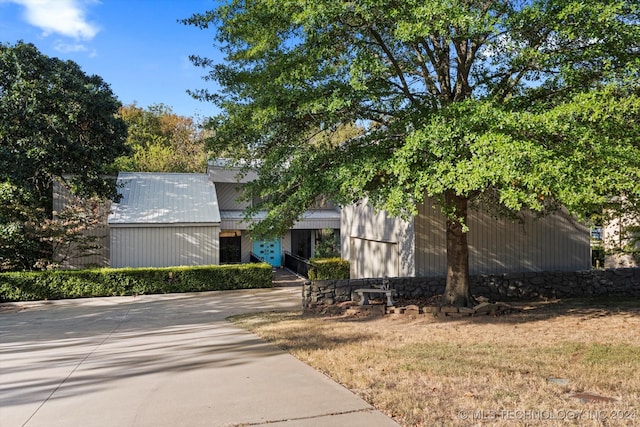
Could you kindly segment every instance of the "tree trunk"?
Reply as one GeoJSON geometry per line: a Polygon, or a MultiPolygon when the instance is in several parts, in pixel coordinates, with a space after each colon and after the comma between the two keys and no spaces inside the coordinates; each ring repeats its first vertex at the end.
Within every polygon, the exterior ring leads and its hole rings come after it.
{"type": "Polygon", "coordinates": [[[443,298],[443,304],[450,304],[459,307],[472,307],[475,302],[471,296],[469,278],[468,247],[467,233],[463,228],[467,224],[468,200],[466,197],[456,195],[454,191],[450,190],[445,193],[445,201],[449,214],[446,218],[447,273],[445,292],[443,298]]]}

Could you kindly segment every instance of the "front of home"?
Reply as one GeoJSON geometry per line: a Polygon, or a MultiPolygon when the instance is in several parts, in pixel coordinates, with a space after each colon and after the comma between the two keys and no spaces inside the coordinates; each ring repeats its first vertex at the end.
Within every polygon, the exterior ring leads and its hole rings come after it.
{"type": "MultiPolygon", "coordinates": [[[[307,211],[299,221],[283,235],[270,239],[254,239],[250,232],[251,221],[246,220],[244,211],[252,203],[241,200],[242,185],[255,178],[255,174],[239,175],[239,169],[229,168],[223,160],[210,161],[207,174],[159,173],[120,173],[116,182],[121,199],[113,205],[108,221],[110,232],[110,267],[133,267],[249,263],[253,257],[269,263],[275,267],[282,266],[287,252],[307,258],[314,256],[316,237],[325,229],[340,231],[340,211],[333,206],[320,206],[316,209],[307,211]]],[[[251,220],[258,220],[266,214],[261,212],[251,220]]]]}
{"type": "MultiPolygon", "coordinates": [[[[301,219],[297,222],[282,236],[267,240],[253,239],[249,231],[252,222],[246,221],[244,212],[252,202],[241,200],[242,186],[256,177],[254,171],[241,175],[239,170],[235,168],[229,168],[224,160],[218,159],[209,162],[207,173],[216,188],[221,218],[220,251],[220,263],[243,263],[250,262],[251,254],[270,263],[273,267],[283,265],[285,252],[305,258],[312,258],[315,254],[316,240],[323,230],[330,229],[338,233],[340,228],[340,210],[330,204],[321,205],[314,209],[306,211],[301,219]]],[[[260,212],[251,220],[259,220],[265,216],[267,212],[260,212]]]]}
{"type": "MultiPolygon", "coordinates": [[[[164,173],[119,173],[117,183],[121,199],[112,205],[108,220],[107,257],[110,267],[151,267],[245,263],[260,259],[276,267],[283,265],[286,252],[307,259],[315,255],[316,243],[329,228],[341,242],[341,256],[351,262],[351,278],[415,276],[440,276],[446,274],[445,220],[437,207],[428,198],[419,207],[417,216],[407,221],[374,211],[366,203],[338,208],[328,203],[307,211],[284,235],[266,240],[253,238],[250,232],[251,222],[263,218],[267,212],[260,212],[248,222],[244,210],[254,202],[241,199],[242,187],[256,177],[254,171],[241,175],[239,169],[229,168],[224,160],[212,160],[204,174],[164,173]]],[[[487,274],[536,271],[574,271],[591,269],[591,256],[589,230],[563,211],[540,218],[523,212],[518,220],[498,219],[483,210],[470,212],[469,226],[470,274],[487,274]]]]}

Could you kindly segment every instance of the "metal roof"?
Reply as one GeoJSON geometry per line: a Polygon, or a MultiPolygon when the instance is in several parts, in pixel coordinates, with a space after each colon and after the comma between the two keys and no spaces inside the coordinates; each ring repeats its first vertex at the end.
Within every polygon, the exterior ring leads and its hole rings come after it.
{"type": "Polygon", "coordinates": [[[256,180],[258,175],[255,170],[242,170],[236,167],[236,168],[225,166],[220,163],[214,163],[210,162],[208,166],[207,171],[214,183],[247,183],[256,180]]]}
{"type": "MultiPolygon", "coordinates": [[[[340,228],[340,221],[341,215],[339,211],[335,210],[314,210],[307,211],[303,214],[302,218],[293,225],[292,229],[312,229],[335,228],[340,228]]],[[[237,229],[241,230],[249,228],[250,224],[254,221],[262,220],[266,218],[266,211],[260,211],[255,214],[249,222],[245,221],[245,215],[244,211],[236,210],[222,210],[220,213],[222,218],[221,229],[237,229]]]]}
{"type": "Polygon", "coordinates": [[[158,224],[194,224],[221,223],[220,213],[214,184],[210,180],[208,174],[170,173],[120,173],[117,180],[118,192],[122,197],[119,202],[112,204],[112,212],[107,220],[110,225],[158,224]]]}
{"type": "MultiPolygon", "coordinates": [[[[304,212],[301,220],[313,219],[328,220],[340,220],[341,216],[340,212],[336,210],[329,209],[325,210],[312,210],[304,212]]],[[[240,210],[223,210],[220,212],[222,219],[245,220],[245,212],[240,210]]],[[[255,220],[262,220],[266,218],[267,211],[259,211],[251,218],[255,220]]]]}

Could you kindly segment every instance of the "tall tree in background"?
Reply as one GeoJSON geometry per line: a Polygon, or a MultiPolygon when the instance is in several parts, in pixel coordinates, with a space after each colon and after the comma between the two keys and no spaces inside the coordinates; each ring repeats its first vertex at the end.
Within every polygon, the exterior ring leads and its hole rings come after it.
{"type": "Polygon", "coordinates": [[[19,42],[14,45],[0,45],[0,205],[0,269],[31,269],[51,258],[51,242],[42,228],[43,224],[52,224],[52,186],[56,180],[68,185],[73,193],[82,196],[112,197],[115,193],[115,185],[104,178],[115,159],[128,151],[124,143],[127,132],[126,124],[116,115],[120,104],[107,84],[98,76],[85,74],[76,63],[49,57],[40,53],[34,45],[19,42]]]}
{"type": "Polygon", "coordinates": [[[204,132],[192,118],[180,116],[172,112],[171,108],[162,104],[156,104],[144,109],[133,104],[121,107],[120,114],[128,126],[129,132],[126,144],[131,148],[132,153],[116,160],[115,166],[116,170],[125,171],[166,172],[204,172],[208,158],[204,138],[204,132]]]}
{"type": "Polygon", "coordinates": [[[446,217],[447,267],[446,303],[470,305],[467,232],[468,209],[480,204],[497,212],[517,212],[526,208],[543,213],[564,205],[575,213],[589,213],[620,195],[633,200],[640,192],[640,128],[640,6],[636,0],[377,0],[349,1],[319,0],[235,0],[183,21],[202,29],[213,28],[227,60],[219,64],[203,56],[192,56],[192,62],[209,70],[207,77],[222,87],[218,94],[195,90],[194,95],[217,104],[222,112],[210,120],[216,148],[236,154],[237,163],[259,167],[259,179],[247,190],[260,196],[270,215],[256,227],[261,233],[279,235],[321,194],[330,194],[343,204],[364,200],[393,214],[412,215],[425,196],[437,199],[446,217]],[[345,138],[340,144],[330,143],[329,133],[353,123],[366,127],[364,135],[345,138]],[[318,128],[326,138],[318,140],[318,128]]]}

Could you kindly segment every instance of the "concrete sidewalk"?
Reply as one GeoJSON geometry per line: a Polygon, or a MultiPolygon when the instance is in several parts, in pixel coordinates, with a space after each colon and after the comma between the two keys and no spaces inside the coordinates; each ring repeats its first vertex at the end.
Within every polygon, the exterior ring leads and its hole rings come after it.
{"type": "Polygon", "coordinates": [[[4,427],[23,426],[250,426],[398,426],[393,421],[341,386],[289,355],[225,321],[229,315],[268,309],[298,309],[300,305],[300,287],[290,286],[268,290],[255,290],[69,300],[13,305],[13,310],[0,310],[0,425],[4,427]]]}

